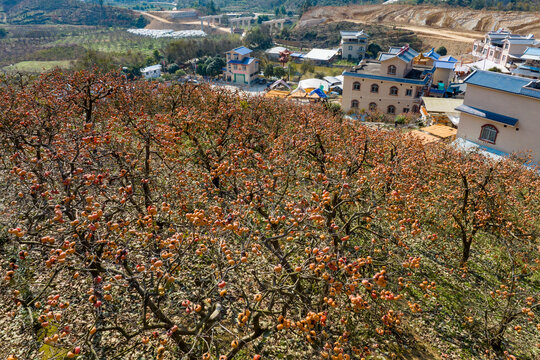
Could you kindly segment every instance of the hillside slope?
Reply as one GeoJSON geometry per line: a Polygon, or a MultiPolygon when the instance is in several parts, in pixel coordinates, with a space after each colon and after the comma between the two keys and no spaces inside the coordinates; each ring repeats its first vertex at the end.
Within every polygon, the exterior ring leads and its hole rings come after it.
{"type": "Polygon", "coordinates": [[[302,16],[299,26],[308,26],[318,22],[331,22],[353,20],[366,23],[378,23],[388,25],[403,25],[408,24],[418,26],[423,26],[480,32],[485,32],[500,28],[507,28],[518,33],[532,33],[540,37],[540,12],[504,12],[500,11],[474,10],[465,8],[405,5],[355,5],[342,7],[319,7],[310,9],[302,16]]]}
{"type": "Polygon", "coordinates": [[[138,15],[132,11],[114,7],[91,4],[76,0],[57,0],[53,1],[43,0],[0,0],[0,4],[6,13],[6,19],[8,23],[17,24],[63,24],[86,25],[125,26],[136,26],[138,15]]]}

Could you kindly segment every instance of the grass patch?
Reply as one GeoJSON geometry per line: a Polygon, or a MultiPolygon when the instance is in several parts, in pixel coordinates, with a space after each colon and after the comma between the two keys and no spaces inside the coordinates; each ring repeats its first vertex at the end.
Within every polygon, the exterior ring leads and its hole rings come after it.
{"type": "Polygon", "coordinates": [[[17,63],[12,66],[7,66],[2,69],[8,71],[33,72],[38,73],[45,71],[49,71],[56,68],[69,68],[72,64],[72,60],[59,60],[55,61],[24,61],[17,63]]]}
{"type": "Polygon", "coordinates": [[[167,38],[153,39],[153,38],[134,35],[129,33],[123,29],[105,29],[107,30],[94,31],[73,36],[68,36],[57,40],[51,45],[60,46],[78,45],[90,50],[94,50],[107,53],[114,53],[139,52],[145,55],[151,55],[155,49],[162,49],[173,39],[167,38]]]}

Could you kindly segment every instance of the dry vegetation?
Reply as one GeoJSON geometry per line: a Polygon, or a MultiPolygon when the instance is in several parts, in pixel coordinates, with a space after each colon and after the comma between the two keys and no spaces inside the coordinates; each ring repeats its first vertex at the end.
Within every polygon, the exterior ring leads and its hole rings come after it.
{"type": "Polygon", "coordinates": [[[202,86],[130,82],[117,74],[52,72],[32,81],[19,77],[0,81],[0,108],[7,109],[0,118],[0,308],[0,351],[11,359],[83,358],[88,359],[345,359],[416,358],[535,359],[539,358],[539,256],[540,180],[537,169],[524,168],[518,160],[493,163],[476,154],[462,154],[442,144],[424,146],[415,139],[395,131],[373,130],[326,111],[323,105],[303,106],[261,98],[244,98],[226,91],[202,86]]]}

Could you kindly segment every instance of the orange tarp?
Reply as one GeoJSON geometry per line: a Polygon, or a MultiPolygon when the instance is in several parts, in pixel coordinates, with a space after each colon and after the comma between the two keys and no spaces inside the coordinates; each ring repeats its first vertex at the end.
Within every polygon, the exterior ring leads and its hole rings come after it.
{"type": "Polygon", "coordinates": [[[422,128],[420,130],[436,136],[440,138],[445,139],[451,137],[455,137],[457,133],[457,129],[444,125],[438,124],[436,124],[431,126],[422,128]]]}

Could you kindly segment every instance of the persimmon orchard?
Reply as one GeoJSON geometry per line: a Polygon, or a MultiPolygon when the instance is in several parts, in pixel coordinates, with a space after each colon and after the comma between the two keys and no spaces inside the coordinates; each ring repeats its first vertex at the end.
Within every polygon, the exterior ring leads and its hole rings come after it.
{"type": "Polygon", "coordinates": [[[539,291],[539,251],[540,179],[537,171],[514,161],[490,162],[479,155],[459,153],[443,144],[424,146],[415,139],[395,131],[373,130],[330,113],[322,105],[304,106],[260,98],[245,98],[227,91],[201,86],[130,82],[118,74],[52,72],[31,81],[4,78],[0,84],[0,192],[0,267],[3,279],[0,285],[2,352],[12,359],[80,358],[85,359],[313,359],[428,358],[459,357],[535,359],[540,355],[539,291]]]}

